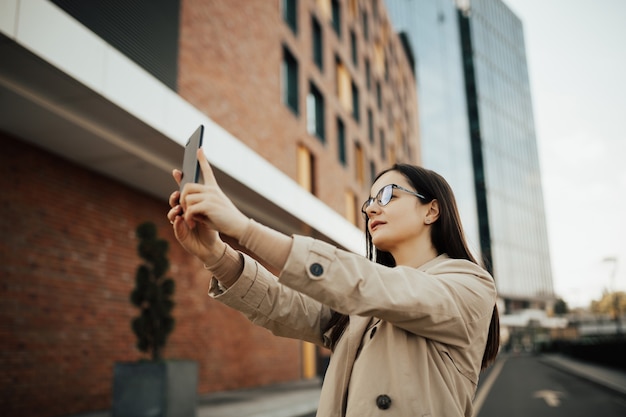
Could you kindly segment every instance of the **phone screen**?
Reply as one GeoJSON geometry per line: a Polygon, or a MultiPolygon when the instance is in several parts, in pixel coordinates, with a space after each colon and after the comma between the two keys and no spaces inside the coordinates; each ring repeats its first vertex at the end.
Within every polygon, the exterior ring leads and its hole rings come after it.
{"type": "Polygon", "coordinates": [[[202,175],[198,160],[197,159],[197,150],[202,146],[204,126],[200,125],[194,133],[190,137],[185,147],[185,150],[182,169],[183,176],[180,185],[181,192],[185,184],[190,183],[202,183],[202,175]]]}

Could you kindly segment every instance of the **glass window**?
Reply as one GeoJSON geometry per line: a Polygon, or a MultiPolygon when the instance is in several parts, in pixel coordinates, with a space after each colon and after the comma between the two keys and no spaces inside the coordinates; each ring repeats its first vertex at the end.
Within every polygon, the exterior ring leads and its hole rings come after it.
{"type": "Polygon", "coordinates": [[[353,18],[356,18],[358,15],[358,1],[356,0],[349,0],[349,7],[350,13],[353,18]]]}
{"type": "Polygon", "coordinates": [[[297,0],[282,0],[282,5],[283,19],[296,35],[297,33],[297,0]]]}
{"type": "Polygon", "coordinates": [[[345,126],[341,119],[337,118],[337,138],[338,154],[338,158],[340,162],[343,166],[347,166],[346,144],[345,137],[345,126]]]}
{"type": "Polygon", "coordinates": [[[344,109],[349,112],[353,112],[352,82],[351,77],[346,67],[338,57],[336,60],[336,69],[337,91],[339,101],[344,109]]]}
{"type": "Polygon", "coordinates": [[[352,61],[354,66],[358,68],[358,49],[357,38],[355,32],[351,30],[350,32],[351,50],[352,61]]]}
{"type": "Polygon", "coordinates": [[[362,17],[363,36],[366,41],[369,40],[369,21],[367,12],[363,9],[362,16],[362,17]]]}
{"type": "Polygon", "coordinates": [[[357,88],[356,84],[352,83],[351,89],[352,93],[352,114],[355,121],[359,122],[360,120],[359,94],[358,88],[357,88]]]}
{"type": "Polygon", "coordinates": [[[309,134],[317,136],[324,144],[325,140],[324,105],[324,100],[321,92],[317,89],[313,83],[311,83],[309,95],[307,97],[307,127],[309,134]]]}
{"type": "Polygon", "coordinates": [[[321,13],[325,18],[330,18],[331,16],[331,4],[329,0],[316,0],[316,2],[321,13]]]}
{"type": "Polygon", "coordinates": [[[388,59],[384,59],[384,73],[385,81],[388,82],[389,80],[389,64],[388,59]]]}
{"type": "Polygon", "coordinates": [[[377,174],[376,168],[375,164],[373,160],[370,160],[369,164],[370,170],[370,181],[372,185],[375,181],[377,174]]]}
{"type": "Polygon", "coordinates": [[[372,110],[368,108],[367,112],[368,134],[369,140],[371,144],[374,144],[374,131],[373,114],[372,110]]]}
{"type": "Polygon", "coordinates": [[[390,146],[389,153],[389,163],[392,165],[396,163],[396,152],[394,147],[392,146],[390,146]]]}
{"type": "Polygon", "coordinates": [[[332,0],[332,25],[339,39],[340,37],[341,39],[341,5],[339,0],[332,0]]]}
{"type": "Polygon", "coordinates": [[[322,28],[320,24],[315,17],[312,17],[312,42],[313,60],[321,72],[323,69],[323,47],[322,28]]]}
{"type": "Polygon", "coordinates": [[[357,206],[356,197],[353,192],[348,190],[345,195],[346,219],[352,223],[352,224],[356,225],[359,217],[357,213],[357,206]]]}
{"type": "Polygon", "coordinates": [[[303,145],[298,145],[297,150],[297,180],[298,184],[311,193],[315,195],[315,170],[314,168],[315,164],[314,157],[310,151],[303,145]]]}
{"type": "Polygon", "coordinates": [[[357,181],[361,184],[363,184],[365,180],[365,176],[364,155],[363,150],[361,145],[359,142],[355,142],[355,174],[357,181]]]}
{"type": "Polygon", "coordinates": [[[283,103],[285,104],[297,115],[299,114],[298,101],[298,63],[296,59],[286,47],[283,47],[283,61],[281,69],[282,87],[282,93],[283,103]]]}
{"type": "Polygon", "coordinates": [[[385,56],[383,47],[381,42],[377,42],[374,46],[373,59],[374,70],[375,74],[380,75],[384,73],[385,63],[385,56]]]}

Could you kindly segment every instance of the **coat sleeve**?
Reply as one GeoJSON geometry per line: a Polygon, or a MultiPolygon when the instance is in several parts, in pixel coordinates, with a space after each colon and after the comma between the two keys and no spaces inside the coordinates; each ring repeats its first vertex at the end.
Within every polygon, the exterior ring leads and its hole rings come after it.
{"type": "Polygon", "coordinates": [[[241,312],[253,323],[266,328],[278,336],[304,340],[313,343],[324,346],[324,337],[322,332],[331,316],[331,310],[314,299],[287,287],[279,283],[276,277],[255,260],[244,254],[244,267],[240,277],[230,288],[226,289],[221,287],[216,279],[212,278],[209,290],[209,296],[241,312]]]}
{"type": "Polygon", "coordinates": [[[463,347],[475,340],[475,331],[488,326],[496,299],[495,285],[490,275],[477,265],[465,260],[451,259],[443,255],[435,261],[431,261],[421,269],[402,267],[391,268],[374,263],[359,255],[343,251],[325,243],[305,237],[294,236],[294,242],[289,258],[280,276],[280,282],[297,291],[305,294],[339,312],[350,315],[374,316],[390,322],[407,331],[445,344],[463,347]]]}

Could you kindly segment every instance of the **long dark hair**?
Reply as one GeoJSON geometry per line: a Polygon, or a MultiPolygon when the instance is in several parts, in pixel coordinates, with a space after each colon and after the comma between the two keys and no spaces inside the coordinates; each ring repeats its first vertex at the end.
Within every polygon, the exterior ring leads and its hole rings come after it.
{"type": "MultiPolygon", "coordinates": [[[[425,196],[424,204],[436,199],[439,203],[440,214],[437,221],[432,224],[431,231],[431,240],[438,254],[446,253],[452,259],[464,259],[474,263],[479,264],[468,248],[462,227],[454,195],[447,181],[439,174],[421,167],[407,164],[396,164],[390,168],[380,173],[375,180],[389,171],[396,171],[400,173],[410,182],[414,189],[425,196]]],[[[490,324],[488,337],[480,369],[485,369],[495,361],[499,346],[499,316],[497,305],[494,305],[490,324]]],[[[395,261],[391,253],[376,249],[373,245],[371,236],[368,229],[368,218],[366,218],[365,226],[366,242],[366,254],[369,259],[377,263],[391,267],[395,266],[395,261]]],[[[334,349],[345,330],[349,322],[348,316],[334,311],[326,329],[332,329],[330,336],[332,350],[334,349]]]]}

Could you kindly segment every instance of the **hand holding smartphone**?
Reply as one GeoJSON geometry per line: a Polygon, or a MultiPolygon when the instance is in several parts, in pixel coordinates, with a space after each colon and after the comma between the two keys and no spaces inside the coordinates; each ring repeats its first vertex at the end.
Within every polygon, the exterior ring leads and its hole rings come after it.
{"type": "Polygon", "coordinates": [[[182,192],[184,185],[188,183],[202,183],[203,181],[202,174],[199,163],[197,159],[197,150],[202,146],[203,138],[204,126],[200,125],[194,133],[189,138],[185,148],[182,170],[182,178],[180,184],[180,191],[182,192]]]}

